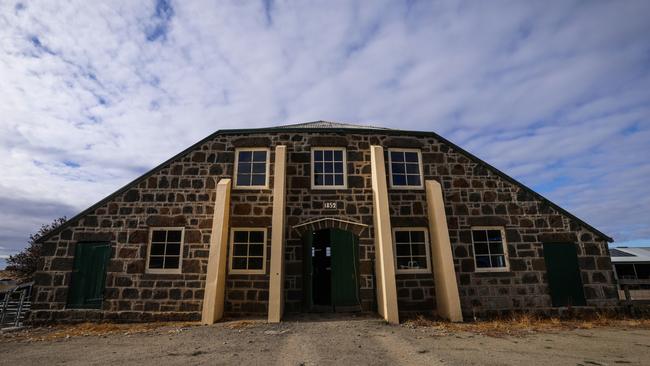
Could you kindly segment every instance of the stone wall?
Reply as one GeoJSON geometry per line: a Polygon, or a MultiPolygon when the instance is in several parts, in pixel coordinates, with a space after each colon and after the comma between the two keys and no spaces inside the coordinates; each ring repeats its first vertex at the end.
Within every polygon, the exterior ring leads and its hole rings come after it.
{"type": "MultiPolygon", "coordinates": [[[[401,137],[377,134],[270,133],[262,135],[216,135],[154,171],[136,184],[100,205],[45,243],[41,270],[36,277],[34,320],[44,320],[92,317],[129,320],[140,319],[199,319],[202,304],[216,182],[233,174],[234,151],[236,147],[271,147],[270,188],[273,184],[273,147],[279,144],[288,145],[287,184],[286,273],[285,284],[286,312],[297,312],[302,310],[302,243],[300,234],[293,226],[322,217],[342,218],[368,225],[359,237],[360,257],[360,292],[363,310],[370,311],[376,308],[374,288],[374,237],[370,175],[370,145],[418,148],[422,150],[424,179],[437,179],[442,185],[463,311],[467,313],[551,308],[541,244],[546,241],[572,242],[577,244],[586,297],[589,305],[606,306],[616,303],[616,291],[606,241],[577,222],[490,169],[433,137],[425,136],[401,137]],[[102,311],[64,311],[76,242],[110,240],[112,247],[102,311]],[[158,226],[185,226],[182,274],[146,274],[145,267],[149,228],[158,226]],[[511,272],[503,273],[475,273],[470,228],[478,225],[497,225],[506,227],[511,272]],[[343,146],[347,148],[348,190],[310,190],[310,150],[312,146],[343,146]],[[337,201],[337,209],[324,209],[323,201],[337,201]]],[[[227,275],[225,315],[266,314],[268,298],[268,273],[264,275],[227,275]]],[[[231,198],[231,227],[267,227],[267,273],[269,267],[272,207],[272,190],[238,190],[233,188],[231,198]]],[[[431,312],[436,301],[432,275],[401,275],[397,276],[400,312],[431,312]]],[[[392,227],[428,226],[424,190],[389,190],[392,227]]]]}

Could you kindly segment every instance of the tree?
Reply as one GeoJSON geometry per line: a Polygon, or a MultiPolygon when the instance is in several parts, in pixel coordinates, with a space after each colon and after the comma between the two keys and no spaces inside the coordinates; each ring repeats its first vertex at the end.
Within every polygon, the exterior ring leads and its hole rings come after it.
{"type": "Polygon", "coordinates": [[[24,279],[31,279],[36,271],[38,262],[41,255],[42,248],[42,244],[37,242],[42,237],[66,222],[67,218],[64,216],[54,220],[51,224],[46,225],[42,225],[40,229],[35,233],[30,235],[27,247],[22,251],[14,255],[8,256],[6,270],[17,274],[24,279]]]}

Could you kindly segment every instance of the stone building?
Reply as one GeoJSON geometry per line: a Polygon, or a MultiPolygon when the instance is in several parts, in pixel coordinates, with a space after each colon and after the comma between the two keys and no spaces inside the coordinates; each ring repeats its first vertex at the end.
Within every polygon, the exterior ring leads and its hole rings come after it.
{"type": "Polygon", "coordinates": [[[560,307],[609,307],[617,305],[616,285],[607,244],[612,239],[510,177],[435,133],[406,131],[321,121],[277,127],[218,131],[165,162],[73,218],[41,239],[44,254],[37,275],[32,317],[34,321],[98,319],[130,321],[180,319],[211,323],[225,316],[258,315],[276,323],[287,313],[317,311],[354,311],[377,312],[390,323],[414,313],[434,314],[457,322],[466,316],[517,311],[552,312],[560,307]]]}

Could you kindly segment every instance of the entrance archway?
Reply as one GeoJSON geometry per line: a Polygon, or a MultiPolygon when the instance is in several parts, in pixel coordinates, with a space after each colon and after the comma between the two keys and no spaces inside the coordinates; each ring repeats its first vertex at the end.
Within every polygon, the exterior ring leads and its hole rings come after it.
{"type": "Polygon", "coordinates": [[[358,236],[367,226],[356,222],[337,219],[326,218],[312,221],[293,227],[301,233],[303,244],[303,311],[327,312],[331,311],[338,312],[360,311],[359,251],[358,236]]]}

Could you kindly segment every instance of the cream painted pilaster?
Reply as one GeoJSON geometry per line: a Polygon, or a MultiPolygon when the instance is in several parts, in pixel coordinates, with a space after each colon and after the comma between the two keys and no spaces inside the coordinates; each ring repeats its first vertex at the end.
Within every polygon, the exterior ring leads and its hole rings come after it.
{"type": "Polygon", "coordinates": [[[395,324],[399,324],[399,318],[397,300],[394,254],[388,200],[387,181],[383,150],[382,146],[372,146],[371,147],[371,175],[373,194],[373,216],[375,231],[375,263],[377,296],[379,312],[388,323],[395,324]]]}
{"type": "Polygon", "coordinates": [[[268,318],[268,322],[272,323],[276,323],[280,322],[283,314],[284,302],[284,247],[286,192],[286,146],[279,144],[275,149],[273,200],[273,212],[272,225],[271,248],[269,292],[268,318]]]}
{"type": "Polygon", "coordinates": [[[224,307],[227,254],[229,223],[231,179],[221,179],[218,183],[216,189],[216,195],[211,234],[210,241],[208,265],[202,312],[202,324],[212,324],[221,319],[223,315],[224,307]]]}
{"type": "Polygon", "coordinates": [[[437,312],[439,316],[454,322],[462,322],[463,320],[459,298],[459,294],[450,242],[442,191],[440,183],[434,180],[429,180],[425,182],[426,190],[427,208],[429,219],[429,225],[431,252],[434,272],[435,290],[437,305],[437,312]]]}

